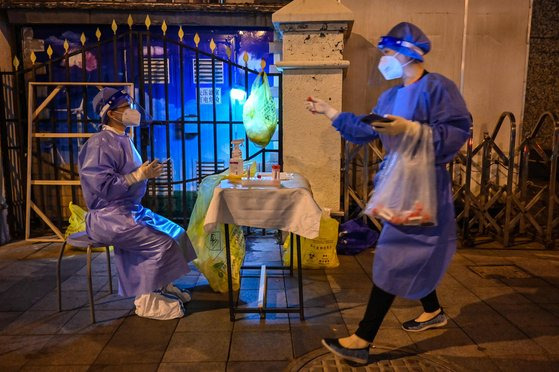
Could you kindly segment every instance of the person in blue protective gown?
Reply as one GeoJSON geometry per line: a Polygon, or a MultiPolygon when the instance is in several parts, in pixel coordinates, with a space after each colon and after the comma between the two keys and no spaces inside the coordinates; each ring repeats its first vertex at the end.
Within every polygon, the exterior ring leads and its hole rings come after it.
{"type": "Polygon", "coordinates": [[[197,257],[184,228],[140,205],[146,190],[147,179],[158,177],[162,172],[164,165],[156,160],[143,162],[125,129],[139,125],[146,116],[125,91],[112,88],[104,88],[94,98],[93,105],[102,123],[101,130],[88,139],[79,153],[79,175],[85,201],[89,210],[86,216],[86,230],[89,237],[97,242],[113,245],[119,281],[119,294],[123,296],[135,296],[136,315],[155,319],[171,319],[184,315],[184,304],[190,301],[190,294],[175,287],[172,282],[190,271],[187,263],[197,257]]]}
{"type": "Polygon", "coordinates": [[[356,144],[365,144],[373,139],[380,138],[386,151],[386,156],[391,157],[391,151],[406,132],[417,131],[423,124],[432,128],[435,160],[437,207],[437,226],[403,226],[385,222],[376,247],[373,268],[373,287],[365,313],[355,334],[344,338],[322,340],[325,347],[342,358],[362,363],[367,362],[369,346],[373,341],[383,320],[396,296],[422,301],[424,312],[416,318],[403,323],[403,330],[415,332],[446,325],[447,320],[436,294],[436,288],[447,268],[456,249],[456,226],[450,179],[446,166],[469,138],[472,121],[462,96],[454,83],[440,74],[427,72],[423,66],[423,56],[431,49],[431,43],[424,33],[415,25],[404,22],[393,27],[387,35],[382,37],[378,45],[383,55],[379,63],[379,70],[387,80],[400,78],[402,83],[382,93],[373,112],[388,118],[391,122],[375,122],[371,125],[362,121],[363,116],[345,112],[340,113],[322,100],[310,97],[306,105],[311,112],[325,114],[345,139],[356,144]]]}

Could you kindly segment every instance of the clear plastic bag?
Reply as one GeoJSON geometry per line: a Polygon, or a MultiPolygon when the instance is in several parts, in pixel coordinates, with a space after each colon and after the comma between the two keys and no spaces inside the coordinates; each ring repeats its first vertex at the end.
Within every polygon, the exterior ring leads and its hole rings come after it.
{"type": "Polygon", "coordinates": [[[249,96],[243,107],[243,122],[246,133],[249,139],[258,146],[265,148],[269,143],[277,128],[278,118],[277,112],[268,81],[266,73],[262,72],[257,76],[252,85],[251,91],[249,96]]]}
{"type": "Polygon", "coordinates": [[[373,194],[367,205],[364,213],[373,217],[382,219],[395,225],[428,226],[436,225],[436,213],[437,209],[435,164],[432,131],[428,125],[421,125],[419,130],[414,133],[406,133],[401,137],[401,141],[393,148],[384,160],[384,166],[378,177],[373,194]]]}

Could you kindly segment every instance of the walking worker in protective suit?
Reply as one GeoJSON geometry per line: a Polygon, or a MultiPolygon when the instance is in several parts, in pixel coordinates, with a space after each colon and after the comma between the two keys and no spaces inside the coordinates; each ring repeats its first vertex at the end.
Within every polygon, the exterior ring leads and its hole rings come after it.
{"type": "Polygon", "coordinates": [[[102,126],[100,131],[89,138],[79,153],[79,174],[84,197],[89,210],[86,216],[86,228],[89,237],[97,242],[113,245],[119,281],[119,294],[123,296],[135,296],[136,314],[145,317],[164,320],[184,316],[184,304],[190,301],[190,294],[175,287],[172,282],[189,272],[188,263],[197,257],[185,229],[144,207],[140,204],[146,190],[147,179],[159,177],[164,166],[156,160],[143,162],[126,131],[127,127],[136,127],[148,117],[125,91],[108,87],[101,90],[93,100],[93,107],[100,117],[102,126]]]}
{"type": "Polygon", "coordinates": [[[416,25],[404,22],[393,27],[387,35],[381,38],[378,47],[383,54],[378,67],[387,80],[402,78],[402,83],[384,92],[379,98],[373,113],[384,116],[391,122],[374,122],[370,125],[360,120],[365,116],[357,116],[351,113],[340,113],[322,100],[310,97],[307,107],[310,111],[326,115],[345,139],[356,144],[363,144],[380,137],[387,154],[385,160],[391,156],[391,150],[403,139],[403,134],[416,132],[423,126],[429,126],[432,132],[435,160],[437,218],[435,226],[404,226],[385,222],[375,252],[373,268],[373,287],[365,314],[355,334],[341,339],[323,339],[323,346],[340,357],[359,363],[367,363],[369,349],[395,297],[400,296],[408,299],[421,300],[425,312],[413,320],[403,323],[403,330],[417,332],[430,328],[443,326],[448,322],[438,301],[435,289],[442,278],[456,249],[456,225],[450,179],[446,167],[469,137],[471,118],[461,94],[453,82],[440,74],[427,72],[423,66],[423,56],[430,51],[431,42],[416,25]]]}

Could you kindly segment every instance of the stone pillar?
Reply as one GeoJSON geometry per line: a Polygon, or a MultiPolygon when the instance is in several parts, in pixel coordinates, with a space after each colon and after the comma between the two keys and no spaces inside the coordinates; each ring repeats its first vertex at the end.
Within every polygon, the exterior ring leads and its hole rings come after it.
{"type": "Polygon", "coordinates": [[[282,34],[282,60],[276,63],[276,67],[283,72],[283,162],[285,171],[302,173],[310,182],[315,199],[321,207],[329,208],[334,212],[340,210],[340,192],[341,138],[339,134],[330,124],[328,119],[322,115],[313,115],[305,109],[305,100],[310,95],[324,99],[337,109],[341,111],[342,97],[342,83],[344,71],[349,65],[349,61],[343,60],[344,41],[349,34],[354,18],[352,12],[336,0],[295,0],[273,14],[272,19],[275,27],[282,34]]]}

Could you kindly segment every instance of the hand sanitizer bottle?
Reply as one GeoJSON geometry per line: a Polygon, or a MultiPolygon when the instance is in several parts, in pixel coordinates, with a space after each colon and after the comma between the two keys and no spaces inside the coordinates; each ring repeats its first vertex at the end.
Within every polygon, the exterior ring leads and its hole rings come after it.
{"type": "Polygon", "coordinates": [[[231,141],[233,147],[232,156],[229,163],[229,174],[235,176],[242,177],[244,170],[242,154],[240,147],[244,142],[244,139],[237,139],[231,141]]]}

